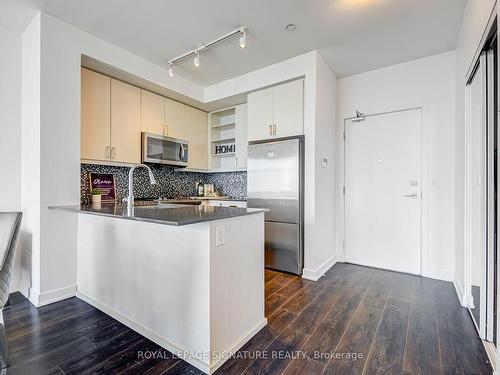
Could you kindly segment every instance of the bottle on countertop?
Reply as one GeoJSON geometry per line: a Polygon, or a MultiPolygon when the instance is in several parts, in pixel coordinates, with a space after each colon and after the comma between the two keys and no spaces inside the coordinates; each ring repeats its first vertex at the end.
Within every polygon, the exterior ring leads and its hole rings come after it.
{"type": "Polygon", "coordinates": [[[203,181],[199,181],[197,185],[197,193],[198,197],[203,197],[204,195],[204,186],[202,182],[203,181]]]}

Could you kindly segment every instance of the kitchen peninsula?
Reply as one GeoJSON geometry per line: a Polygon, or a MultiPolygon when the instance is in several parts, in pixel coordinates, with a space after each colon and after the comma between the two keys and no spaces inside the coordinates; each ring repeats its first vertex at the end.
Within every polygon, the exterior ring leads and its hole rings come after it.
{"type": "Polygon", "coordinates": [[[220,207],[167,204],[128,207],[122,204],[104,203],[90,206],[73,206],[51,207],[55,209],[78,213],[78,255],[77,290],[78,296],[206,373],[212,373],[267,323],[264,313],[264,210],[228,207],[220,207]]]}

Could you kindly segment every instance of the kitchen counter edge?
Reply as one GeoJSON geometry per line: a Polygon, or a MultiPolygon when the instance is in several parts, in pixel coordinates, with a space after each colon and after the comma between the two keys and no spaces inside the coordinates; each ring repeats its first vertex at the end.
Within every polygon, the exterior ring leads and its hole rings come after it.
{"type": "Polygon", "coordinates": [[[210,210],[204,209],[204,215],[200,216],[196,211],[202,206],[185,206],[173,208],[165,208],[161,209],[151,208],[147,208],[145,212],[140,206],[135,207],[134,215],[127,215],[127,206],[116,206],[113,204],[107,204],[103,203],[99,209],[95,208],[91,205],[87,206],[81,205],[49,206],[49,210],[65,211],[80,214],[84,214],[136,221],[146,222],[174,226],[181,226],[206,222],[227,219],[268,212],[268,209],[254,208],[218,207],[210,207],[210,210]],[[108,207],[115,206],[115,209],[119,209],[119,213],[106,212],[102,211],[102,206],[108,207]],[[159,216],[155,217],[144,215],[146,213],[163,213],[163,217],[159,216]],[[170,210],[175,210],[183,215],[177,214],[178,219],[173,211],[167,212],[170,210]]]}

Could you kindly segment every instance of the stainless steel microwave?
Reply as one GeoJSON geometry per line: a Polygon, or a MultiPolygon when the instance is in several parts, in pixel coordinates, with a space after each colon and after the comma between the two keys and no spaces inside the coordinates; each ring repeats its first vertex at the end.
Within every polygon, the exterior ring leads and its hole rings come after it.
{"type": "Polygon", "coordinates": [[[188,141],[169,137],[150,133],[142,132],[142,163],[152,163],[182,167],[187,167],[188,163],[189,148],[188,147],[188,141]]]}

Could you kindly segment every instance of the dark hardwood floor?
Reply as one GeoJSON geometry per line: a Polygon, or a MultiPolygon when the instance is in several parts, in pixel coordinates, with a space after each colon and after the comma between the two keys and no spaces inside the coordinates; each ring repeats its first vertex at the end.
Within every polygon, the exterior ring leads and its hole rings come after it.
{"type": "MultiPolygon", "coordinates": [[[[336,264],[319,282],[312,282],[290,275],[268,270],[265,274],[266,314],[269,323],[237,353],[217,371],[218,375],[229,374],[492,374],[485,351],[476,333],[468,311],[460,307],[452,284],[419,277],[346,264],[336,264]]],[[[4,309],[11,364],[7,374],[88,374],[92,373],[117,374],[201,374],[201,372],[178,358],[174,358],[155,344],[77,298],[73,298],[36,309],[18,295],[14,295],[10,306],[4,309]],[[139,355],[148,351],[162,354],[153,359],[139,355]]]]}

